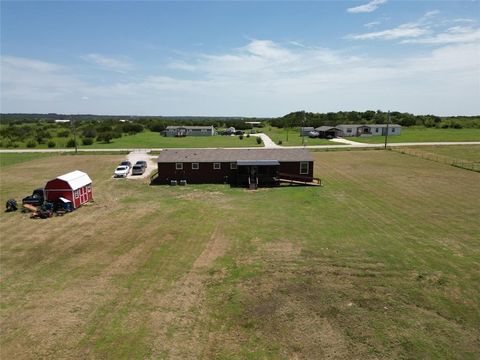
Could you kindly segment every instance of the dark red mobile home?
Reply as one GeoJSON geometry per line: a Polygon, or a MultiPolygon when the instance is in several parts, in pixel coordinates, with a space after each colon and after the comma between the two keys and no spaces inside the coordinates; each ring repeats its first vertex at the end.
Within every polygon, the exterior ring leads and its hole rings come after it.
{"type": "Polygon", "coordinates": [[[184,180],[188,183],[227,183],[237,186],[251,186],[254,182],[256,186],[270,186],[277,185],[281,179],[309,182],[313,181],[313,158],[309,151],[302,149],[202,149],[182,150],[168,149],[162,151],[158,158],[158,175],[155,182],[161,184],[167,184],[174,180],[179,181],[184,180]]]}
{"type": "Polygon", "coordinates": [[[58,177],[52,180],[48,181],[44,189],[46,201],[57,202],[61,198],[71,201],[74,210],[83,204],[92,200],[93,196],[92,180],[90,178],[86,173],[77,170],[58,177]]]}

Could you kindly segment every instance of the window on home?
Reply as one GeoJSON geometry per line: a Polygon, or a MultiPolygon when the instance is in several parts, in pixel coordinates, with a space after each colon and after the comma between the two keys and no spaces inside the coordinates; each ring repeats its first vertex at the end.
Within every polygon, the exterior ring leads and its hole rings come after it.
{"type": "Polygon", "coordinates": [[[75,199],[77,199],[79,196],[79,192],[80,191],[76,190],[75,189],[74,194],[75,199]]]}
{"type": "Polygon", "coordinates": [[[392,128],[392,133],[395,132],[395,128],[392,128]]]}
{"type": "Polygon", "coordinates": [[[90,192],[91,192],[91,184],[87,185],[87,191],[90,192]]]}
{"type": "Polygon", "coordinates": [[[213,166],[214,170],[218,170],[221,169],[221,164],[219,163],[213,163],[213,166]]]}
{"type": "Polygon", "coordinates": [[[347,128],[347,133],[351,133],[352,132],[352,128],[347,128]]]}
{"type": "Polygon", "coordinates": [[[309,172],[309,163],[307,162],[301,162],[300,165],[300,174],[308,174],[309,172]]]}
{"type": "Polygon", "coordinates": [[[199,163],[192,163],[192,170],[198,170],[199,168],[199,163]]]}
{"type": "Polygon", "coordinates": [[[183,163],[176,163],[175,165],[175,169],[178,170],[183,170],[183,163]]]}
{"type": "Polygon", "coordinates": [[[233,169],[231,170],[236,169],[237,169],[237,163],[233,162],[231,163],[230,164],[230,169],[233,169]]]}
{"type": "Polygon", "coordinates": [[[375,130],[377,134],[379,132],[379,128],[377,128],[375,130]]]}

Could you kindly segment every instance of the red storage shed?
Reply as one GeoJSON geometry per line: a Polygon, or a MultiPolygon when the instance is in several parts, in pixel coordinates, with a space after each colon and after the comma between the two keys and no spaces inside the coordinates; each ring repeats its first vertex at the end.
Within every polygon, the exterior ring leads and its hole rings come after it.
{"type": "Polygon", "coordinates": [[[61,197],[72,202],[74,210],[83,204],[92,200],[93,196],[92,180],[90,178],[86,173],[77,170],[58,177],[55,179],[48,181],[44,189],[45,193],[45,199],[48,201],[55,202],[61,197]]]}

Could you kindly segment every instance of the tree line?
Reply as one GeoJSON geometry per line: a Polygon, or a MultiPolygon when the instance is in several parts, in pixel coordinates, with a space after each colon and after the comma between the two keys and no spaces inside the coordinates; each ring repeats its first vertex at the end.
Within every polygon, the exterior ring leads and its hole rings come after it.
{"type": "MultiPolygon", "coordinates": [[[[308,112],[292,112],[282,117],[270,120],[270,125],[281,128],[288,127],[296,127],[307,126],[311,127],[328,126],[333,126],[341,124],[386,124],[388,120],[388,113],[379,110],[375,111],[370,110],[363,112],[355,112],[357,111],[343,112],[314,113],[308,112]]],[[[390,123],[405,126],[420,126],[442,128],[461,128],[465,127],[480,128],[480,116],[467,116],[441,117],[434,115],[417,115],[395,111],[390,113],[390,123]]]]}

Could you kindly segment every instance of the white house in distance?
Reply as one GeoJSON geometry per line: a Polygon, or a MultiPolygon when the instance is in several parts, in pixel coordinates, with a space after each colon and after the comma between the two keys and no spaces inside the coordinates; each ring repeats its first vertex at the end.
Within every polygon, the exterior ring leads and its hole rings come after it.
{"type": "Polygon", "coordinates": [[[166,130],[163,132],[164,136],[170,137],[199,136],[211,136],[215,135],[215,130],[213,126],[167,126],[166,130]]]}
{"type": "MultiPolygon", "coordinates": [[[[385,136],[387,131],[387,124],[348,124],[344,125],[336,125],[336,128],[341,131],[341,136],[345,137],[362,136],[385,136]]],[[[395,124],[388,124],[388,136],[393,135],[392,136],[401,134],[401,125],[395,124]]]]}
{"type": "Polygon", "coordinates": [[[68,119],[57,119],[53,121],[55,121],[55,123],[68,123],[71,121],[68,119]]]}

